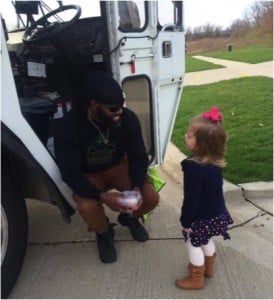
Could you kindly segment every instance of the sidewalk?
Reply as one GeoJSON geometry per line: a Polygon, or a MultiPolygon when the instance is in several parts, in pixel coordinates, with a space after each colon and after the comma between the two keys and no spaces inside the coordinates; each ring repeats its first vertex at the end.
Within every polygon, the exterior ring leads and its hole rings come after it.
{"type": "MultiPolygon", "coordinates": [[[[211,279],[206,279],[206,285],[204,289],[191,291],[178,289],[174,284],[175,278],[187,275],[188,254],[181,236],[179,220],[182,197],[182,184],[171,176],[168,162],[159,168],[159,174],[167,183],[160,193],[161,198],[159,206],[155,209],[145,224],[151,238],[145,243],[138,243],[132,239],[127,229],[119,225],[115,227],[115,242],[118,258],[117,262],[110,264],[104,264],[99,261],[94,233],[87,233],[85,224],[77,213],[72,218],[72,222],[69,226],[63,222],[57,209],[49,205],[30,200],[28,207],[30,226],[29,239],[26,257],[21,274],[10,298],[29,299],[171,299],[273,299],[273,230],[273,217],[244,199],[241,195],[240,191],[231,189],[227,204],[235,223],[230,230],[231,240],[223,240],[220,236],[215,239],[217,256],[216,263],[216,275],[211,279]]],[[[116,222],[117,214],[107,210],[111,222],[116,222]]],[[[173,157],[174,161],[179,157],[173,157]]]]}
{"type": "MultiPolygon", "coordinates": [[[[228,208],[234,220],[230,230],[231,240],[224,240],[220,237],[215,238],[217,254],[216,265],[216,274],[214,278],[206,280],[206,285],[204,289],[195,291],[181,290],[174,285],[175,278],[187,275],[188,254],[181,236],[179,220],[183,194],[182,173],[178,163],[185,157],[173,144],[169,144],[166,161],[159,169],[159,174],[167,183],[160,193],[160,204],[153,212],[146,223],[151,238],[145,243],[138,243],[132,239],[127,229],[118,225],[115,229],[115,244],[117,249],[118,261],[112,264],[102,264],[98,257],[95,234],[86,232],[86,226],[77,213],[72,218],[72,223],[68,225],[63,222],[57,209],[49,205],[30,200],[28,204],[28,211],[30,223],[29,241],[24,265],[20,276],[10,298],[31,299],[165,299],[273,299],[273,217],[268,210],[271,206],[273,191],[267,184],[261,192],[257,189],[253,192],[251,187],[246,186],[247,195],[252,200],[246,201],[241,188],[225,181],[225,196],[228,208]]],[[[110,221],[116,223],[117,214],[107,210],[110,221]]]]}
{"type": "MultiPolygon", "coordinates": [[[[249,257],[252,263],[264,265],[268,269],[272,271],[272,286],[273,284],[273,182],[255,182],[236,185],[224,180],[224,192],[227,206],[235,222],[231,227],[231,233],[232,239],[228,242],[220,241],[224,248],[225,253],[230,248],[232,248],[246,257],[249,257]]],[[[225,66],[226,68],[198,72],[194,72],[185,74],[184,82],[184,86],[191,85],[199,85],[235,78],[250,76],[262,76],[273,77],[273,62],[264,62],[256,65],[200,56],[195,56],[195,58],[208,61],[217,64],[225,66]]],[[[168,147],[165,163],[161,167],[163,171],[168,173],[172,177],[174,181],[183,186],[183,174],[179,162],[183,160],[186,156],[182,153],[171,142],[168,147]]],[[[238,277],[241,272],[249,267],[240,260],[238,262],[238,270],[234,275],[238,277]]],[[[238,279],[244,281],[242,276],[238,279]]],[[[258,278],[254,275],[255,282],[258,278]]],[[[254,294],[252,298],[257,298],[254,294]]],[[[272,299],[273,297],[273,289],[272,291],[272,299]]]]}
{"type": "MultiPolygon", "coordinates": [[[[183,194],[182,175],[179,162],[185,157],[174,145],[169,143],[165,164],[159,167],[159,176],[167,182],[160,194],[160,204],[153,212],[146,223],[151,238],[144,244],[133,241],[127,229],[119,225],[115,227],[115,241],[118,257],[117,262],[110,264],[102,264],[98,257],[95,234],[86,232],[86,226],[77,213],[72,218],[72,223],[68,225],[64,223],[57,209],[49,205],[30,200],[28,206],[30,228],[27,252],[21,275],[9,298],[28,299],[190,299],[273,299],[273,183],[252,183],[237,186],[229,182],[224,181],[224,187],[226,202],[234,221],[230,229],[231,240],[223,240],[220,236],[215,239],[217,251],[216,266],[216,275],[211,279],[206,279],[206,287],[201,290],[192,291],[178,289],[174,283],[175,279],[187,275],[188,256],[181,234],[179,220],[183,194]]],[[[211,78],[221,80],[220,71],[225,69],[211,70],[211,78]]],[[[117,214],[107,210],[110,221],[116,223],[117,214]]],[[[203,79],[207,73],[200,72],[200,85],[203,79]]],[[[185,75],[185,85],[189,80],[189,74],[185,75]]]]}
{"type": "Polygon", "coordinates": [[[225,68],[210,70],[186,73],[184,79],[184,86],[191,85],[198,85],[210,83],[215,82],[222,80],[226,80],[235,78],[239,78],[249,76],[262,76],[273,77],[273,61],[259,63],[257,64],[251,64],[220,59],[213,58],[201,56],[194,56],[194,58],[207,61],[216,64],[224,66],[225,68]]]}

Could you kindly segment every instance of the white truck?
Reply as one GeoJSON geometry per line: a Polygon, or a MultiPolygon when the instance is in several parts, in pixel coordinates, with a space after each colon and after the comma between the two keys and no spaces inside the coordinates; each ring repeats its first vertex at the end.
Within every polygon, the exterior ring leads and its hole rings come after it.
{"type": "Polygon", "coordinates": [[[158,165],[163,162],[175,119],[178,105],[180,100],[185,69],[185,47],[183,21],[183,1],[74,1],[47,1],[4,1],[1,17],[1,159],[2,164],[1,191],[1,298],[7,298],[19,275],[25,253],[28,236],[28,219],[26,205],[27,199],[35,199],[53,204],[59,209],[65,222],[70,222],[70,217],[76,209],[71,190],[62,179],[55,159],[52,138],[52,124],[58,125],[58,121],[70,108],[75,98],[77,84],[84,74],[98,70],[110,73],[121,85],[126,95],[126,106],[135,111],[140,119],[147,151],[151,165],[158,165]]]}

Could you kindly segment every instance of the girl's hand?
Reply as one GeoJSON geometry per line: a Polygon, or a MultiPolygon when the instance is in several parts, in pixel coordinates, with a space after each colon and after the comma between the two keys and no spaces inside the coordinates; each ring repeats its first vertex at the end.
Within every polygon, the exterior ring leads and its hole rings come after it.
{"type": "Polygon", "coordinates": [[[190,228],[184,228],[183,226],[182,231],[188,233],[192,233],[192,229],[190,228]]]}

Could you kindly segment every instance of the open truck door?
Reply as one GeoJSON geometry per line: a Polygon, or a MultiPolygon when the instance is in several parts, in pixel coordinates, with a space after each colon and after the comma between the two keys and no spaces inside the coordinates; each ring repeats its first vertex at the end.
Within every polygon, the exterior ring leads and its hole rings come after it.
{"type": "Polygon", "coordinates": [[[49,0],[45,1],[5,1],[1,17],[1,78],[2,82],[1,105],[1,160],[2,164],[1,191],[1,297],[7,298],[20,273],[26,248],[28,235],[28,218],[26,208],[26,202],[29,198],[49,203],[57,206],[64,220],[70,223],[70,217],[76,209],[71,190],[63,180],[55,160],[54,147],[52,140],[52,125],[58,126],[58,120],[64,116],[77,98],[77,85],[86,74],[95,71],[103,71],[111,74],[121,84],[126,96],[125,105],[136,112],[140,120],[151,165],[161,164],[164,160],[166,150],[172,130],[181,94],[184,69],[185,48],[182,21],[183,10],[182,1],[75,1],[71,0],[62,1],[49,0]],[[164,8],[164,15],[168,14],[165,5],[168,3],[171,9],[172,20],[159,20],[159,14],[164,8]]]}
{"type": "Polygon", "coordinates": [[[111,60],[112,70],[116,78],[121,82],[126,95],[126,105],[137,113],[140,119],[147,149],[153,164],[159,164],[163,163],[168,143],[171,135],[182,90],[182,85],[185,69],[185,45],[183,27],[183,1],[140,1],[136,2],[132,1],[106,2],[107,14],[110,38],[111,60]],[[169,8],[172,16],[172,23],[160,24],[158,12],[163,9],[166,13],[169,8]],[[110,30],[115,27],[117,31],[110,30]]]}

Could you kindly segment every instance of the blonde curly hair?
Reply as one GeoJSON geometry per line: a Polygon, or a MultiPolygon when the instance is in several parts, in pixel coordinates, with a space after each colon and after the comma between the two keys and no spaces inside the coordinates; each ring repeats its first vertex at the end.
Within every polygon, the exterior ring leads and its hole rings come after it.
{"type": "Polygon", "coordinates": [[[222,123],[222,119],[217,121],[205,117],[201,114],[193,118],[190,122],[189,127],[196,139],[196,146],[193,152],[193,156],[191,159],[199,163],[211,163],[220,167],[224,167],[226,165],[225,158],[227,138],[227,134],[224,128],[222,123]]]}

